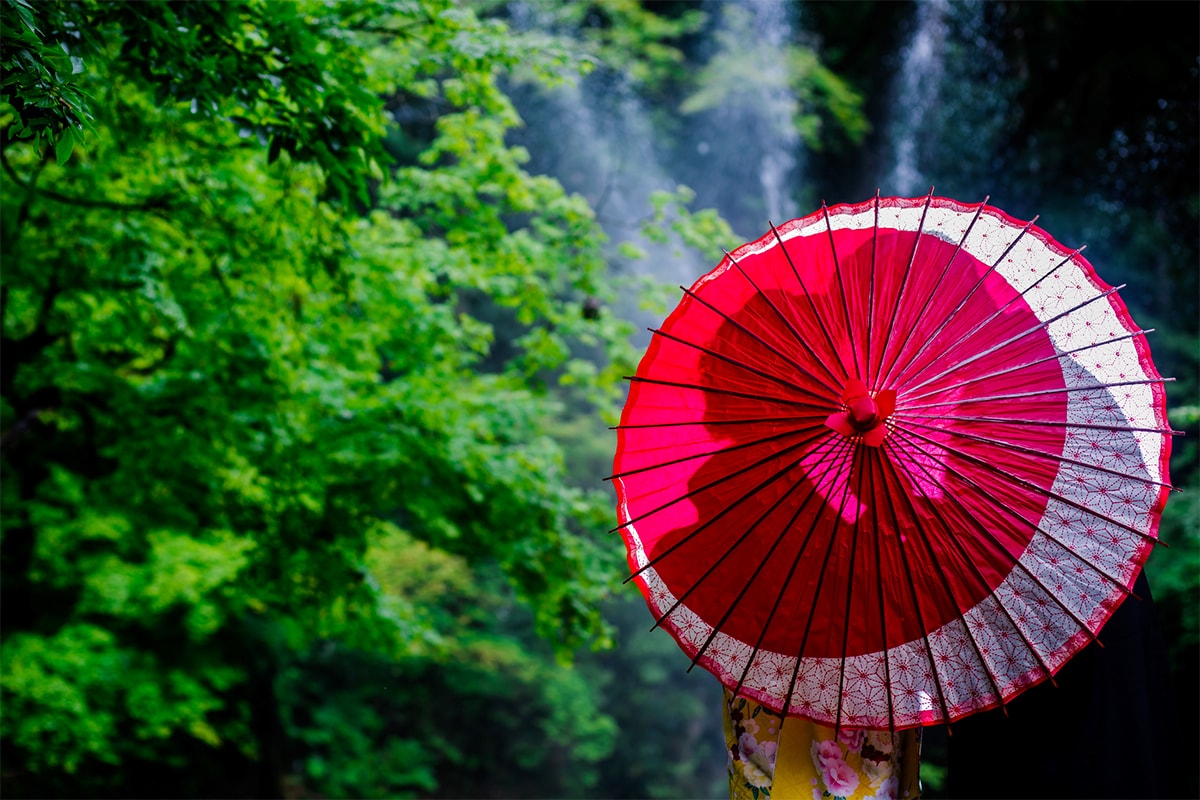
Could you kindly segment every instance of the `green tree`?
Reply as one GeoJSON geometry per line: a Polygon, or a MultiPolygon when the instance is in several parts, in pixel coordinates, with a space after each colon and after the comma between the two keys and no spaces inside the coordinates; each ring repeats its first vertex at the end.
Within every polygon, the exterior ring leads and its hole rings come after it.
{"type": "Polygon", "coordinates": [[[182,793],[210,793],[241,785],[276,795],[293,760],[304,766],[291,780],[331,794],[394,794],[452,787],[475,747],[420,724],[424,691],[446,692],[485,710],[510,701],[529,709],[538,726],[488,715],[447,720],[505,748],[523,782],[542,774],[546,793],[577,792],[595,777],[584,768],[611,748],[612,726],[561,658],[608,635],[596,605],[615,582],[620,557],[601,533],[611,516],[605,495],[567,486],[561,452],[545,428],[561,406],[548,386],[565,378],[588,401],[608,405],[628,361],[627,326],[606,313],[581,313],[582,303],[610,301],[599,228],[585,202],[521,168],[526,154],[505,144],[505,131],[520,121],[496,81],[517,66],[551,81],[570,53],[544,36],[524,36],[449,3],[29,3],[5,0],[2,130],[3,316],[3,722],[6,788],[14,793],[131,794],[159,791],[167,779],[182,793]],[[395,677],[394,702],[378,706],[355,675],[395,677]],[[420,589],[440,568],[456,590],[432,597],[420,589]],[[496,320],[516,325],[516,341],[495,342],[496,320]],[[600,354],[597,365],[574,358],[572,348],[600,354]]]}

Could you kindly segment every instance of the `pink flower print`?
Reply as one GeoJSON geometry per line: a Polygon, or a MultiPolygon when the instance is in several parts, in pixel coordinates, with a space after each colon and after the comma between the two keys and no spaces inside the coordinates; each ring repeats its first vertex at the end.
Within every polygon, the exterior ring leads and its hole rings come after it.
{"type": "Polygon", "coordinates": [[[758,734],[760,729],[758,722],[755,719],[751,718],[743,721],[741,725],[745,732],[751,734],[758,734]]]}
{"type": "Polygon", "coordinates": [[[738,744],[739,750],[742,756],[743,760],[755,753],[758,747],[758,742],[752,734],[748,733],[743,733],[738,740],[738,744]]]}
{"type": "Polygon", "coordinates": [[[860,750],[865,739],[865,734],[863,730],[841,729],[838,733],[838,741],[845,745],[850,752],[856,752],[860,750]]]}
{"type": "Polygon", "coordinates": [[[813,759],[815,764],[822,770],[826,769],[827,764],[837,762],[844,762],[844,756],[841,748],[836,741],[830,740],[815,742],[813,748],[813,759]]]}
{"type": "Polygon", "coordinates": [[[875,796],[875,800],[896,800],[899,790],[899,780],[897,775],[893,775],[884,780],[876,791],[875,796]]]}
{"type": "Polygon", "coordinates": [[[844,761],[840,759],[836,761],[829,761],[822,769],[822,779],[832,795],[842,797],[848,797],[854,793],[859,784],[859,775],[844,761]]]}

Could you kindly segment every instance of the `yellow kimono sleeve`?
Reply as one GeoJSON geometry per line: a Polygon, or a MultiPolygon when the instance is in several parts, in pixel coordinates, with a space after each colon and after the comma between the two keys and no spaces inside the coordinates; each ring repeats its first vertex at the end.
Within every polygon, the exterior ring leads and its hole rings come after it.
{"type": "Polygon", "coordinates": [[[835,737],[835,730],[800,718],[789,718],[784,726],[779,715],[745,698],[735,698],[725,691],[724,714],[730,794],[731,800],[869,800],[913,800],[920,796],[919,771],[920,731],[910,730],[896,733],[842,729],[835,737]]]}

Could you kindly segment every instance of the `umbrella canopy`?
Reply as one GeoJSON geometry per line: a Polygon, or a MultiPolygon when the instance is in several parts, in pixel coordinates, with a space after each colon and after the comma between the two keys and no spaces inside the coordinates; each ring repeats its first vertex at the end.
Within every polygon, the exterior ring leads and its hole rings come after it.
{"type": "Polygon", "coordinates": [[[691,287],[655,335],[634,377],[619,429],[614,472],[618,517],[631,569],[656,619],[694,660],[735,691],[782,713],[837,727],[892,729],[942,723],[998,705],[1053,674],[1097,633],[1126,596],[1153,546],[1168,487],[1169,431],[1162,379],[1151,362],[1149,346],[1120,299],[1077,251],[1062,247],[1032,222],[1021,222],[986,204],[964,204],[931,195],[916,199],[884,198],[830,208],[783,225],[732,253],[691,287]]]}

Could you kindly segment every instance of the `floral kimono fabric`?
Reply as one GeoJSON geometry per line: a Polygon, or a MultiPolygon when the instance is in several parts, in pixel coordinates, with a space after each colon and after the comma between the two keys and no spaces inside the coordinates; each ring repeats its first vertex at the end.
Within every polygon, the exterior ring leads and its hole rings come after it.
{"type": "Polygon", "coordinates": [[[724,716],[731,800],[844,800],[912,800],[920,796],[919,773],[920,730],[901,731],[894,734],[884,731],[840,730],[835,737],[835,730],[800,718],[789,718],[783,727],[779,715],[745,698],[734,699],[726,689],[724,716]]]}

